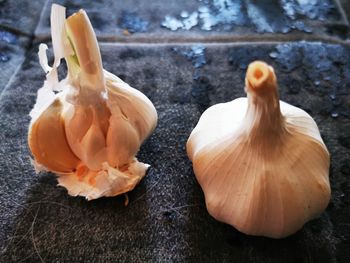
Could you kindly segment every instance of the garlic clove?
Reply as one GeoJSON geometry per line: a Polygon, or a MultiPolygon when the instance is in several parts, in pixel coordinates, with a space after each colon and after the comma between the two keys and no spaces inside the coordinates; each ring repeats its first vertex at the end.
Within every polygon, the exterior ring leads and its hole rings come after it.
{"type": "Polygon", "coordinates": [[[114,108],[118,110],[117,104],[121,110],[122,108],[122,114],[126,116],[129,122],[134,126],[137,131],[140,140],[143,141],[149,136],[150,132],[154,130],[156,126],[157,114],[156,110],[152,103],[144,94],[137,90],[131,87],[116,76],[112,74],[105,70],[104,72],[105,74],[106,84],[108,91],[108,95],[109,99],[107,103],[110,110],[113,114],[114,108]],[[130,105],[137,105],[133,107],[130,105]]]}
{"type": "Polygon", "coordinates": [[[111,165],[117,167],[121,167],[131,161],[137,152],[139,147],[138,143],[139,141],[139,136],[136,130],[131,128],[131,124],[129,123],[127,119],[124,115],[114,116],[110,117],[117,120],[111,123],[107,137],[107,145],[111,145],[107,149],[108,160],[111,165]]]}
{"type": "Polygon", "coordinates": [[[62,104],[59,99],[56,99],[40,116],[36,121],[31,124],[30,131],[28,135],[29,147],[35,159],[41,164],[50,170],[55,171],[68,172],[72,172],[80,161],[71,150],[65,137],[64,122],[61,115],[62,109],[62,104]]]}
{"type": "Polygon", "coordinates": [[[254,235],[259,235],[277,238],[285,237],[296,232],[308,221],[317,216],[326,208],[330,198],[329,171],[329,154],[322,140],[315,122],[306,112],[293,106],[278,100],[277,83],[273,68],[262,62],[254,62],[249,67],[247,72],[246,83],[247,98],[240,98],[230,102],[212,106],[203,113],[197,125],[189,137],[187,144],[187,152],[193,163],[194,173],[204,192],[208,210],[211,215],[218,220],[232,225],[243,233],[254,235]]]}
{"type": "Polygon", "coordinates": [[[101,163],[105,160],[106,152],[105,150],[106,146],[106,142],[103,124],[105,118],[109,117],[110,113],[106,110],[102,111],[104,113],[97,113],[97,110],[91,107],[77,106],[70,105],[65,115],[65,128],[67,140],[72,150],[90,169],[95,170],[101,169],[101,163]],[[70,118],[68,113],[70,111],[74,112],[70,118]],[[84,128],[80,130],[79,123],[84,128]],[[85,133],[81,132],[81,130],[85,131],[85,133]],[[85,120],[87,124],[84,124],[85,120]]]}

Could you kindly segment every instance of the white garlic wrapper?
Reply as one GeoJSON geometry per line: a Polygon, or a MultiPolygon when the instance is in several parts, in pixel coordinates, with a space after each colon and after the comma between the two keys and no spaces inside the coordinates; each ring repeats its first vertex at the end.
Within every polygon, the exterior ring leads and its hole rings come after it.
{"type": "Polygon", "coordinates": [[[195,175],[205,194],[206,205],[209,212],[217,220],[230,224],[240,231],[247,234],[279,238],[285,237],[294,233],[298,230],[308,221],[321,214],[328,205],[330,198],[329,172],[330,158],[326,147],[322,140],[316,123],[305,111],[279,100],[278,96],[277,83],[273,68],[262,62],[253,62],[248,69],[246,79],[246,86],[247,98],[239,98],[227,103],[218,104],[211,107],[203,113],[197,125],[192,132],[187,143],[187,154],[192,161],[195,175]]]}
{"type": "Polygon", "coordinates": [[[48,73],[44,85],[38,92],[37,101],[31,113],[32,118],[28,135],[29,146],[34,157],[35,164],[42,169],[54,172],[58,175],[59,184],[67,189],[70,195],[77,196],[84,196],[89,200],[105,196],[114,196],[132,190],[145,175],[149,165],[139,162],[135,157],[141,145],[154,129],[157,122],[157,113],[152,103],[144,94],[128,85],[117,77],[103,69],[100,53],[96,37],[86,13],[82,10],[65,19],[65,8],[53,4],[51,16],[53,47],[55,55],[55,61],[52,68],[48,67],[45,53],[46,47],[42,45],[39,52],[40,61],[43,67],[48,73]],[[66,58],[68,69],[67,78],[58,82],[56,69],[59,64],[61,58],[66,58]]]}

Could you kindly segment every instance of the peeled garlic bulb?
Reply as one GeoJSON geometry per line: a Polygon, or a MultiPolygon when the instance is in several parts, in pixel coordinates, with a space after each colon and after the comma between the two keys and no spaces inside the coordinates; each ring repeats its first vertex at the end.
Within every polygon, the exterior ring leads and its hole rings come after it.
{"type": "Polygon", "coordinates": [[[84,196],[89,200],[105,196],[114,196],[132,190],[144,176],[149,165],[137,161],[135,157],[143,141],[148,137],[155,127],[157,122],[157,113],[151,101],[143,94],[107,71],[103,70],[100,53],[95,34],[86,13],[82,10],[65,19],[65,8],[54,4],[51,13],[52,36],[55,60],[52,68],[47,65],[47,59],[45,54],[47,46],[41,44],[39,51],[39,57],[44,70],[48,72],[43,88],[39,89],[37,101],[31,113],[32,118],[29,129],[28,140],[30,149],[35,159],[34,162],[37,168],[55,172],[58,176],[59,185],[63,186],[68,189],[69,194],[75,196],[84,196]],[[67,78],[59,82],[57,76],[57,68],[60,63],[61,58],[66,58],[68,69],[67,78]]]}
{"type": "Polygon", "coordinates": [[[239,98],[227,103],[218,104],[211,107],[203,113],[197,125],[192,132],[187,143],[188,156],[192,160],[195,175],[205,194],[206,205],[209,212],[217,220],[230,224],[240,231],[247,234],[279,238],[285,237],[296,232],[308,221],[314,218],[324,211],[330,199],[329,171],[330,159],[327,149],[321,138],[318,128],[314,120],[305,111],[279,100],[276,79],[273,68],[262,62],[257,61],[249,65],[246,77],[246,86],[247,98],[239,98]]]}

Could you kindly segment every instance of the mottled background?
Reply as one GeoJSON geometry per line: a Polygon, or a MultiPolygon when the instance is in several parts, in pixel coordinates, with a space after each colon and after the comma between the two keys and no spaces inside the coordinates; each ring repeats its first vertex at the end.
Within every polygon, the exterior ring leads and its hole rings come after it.
{"type": "Polygon", "coordinates": [[[56,1],[66,6],[70,14],[83,7],[87,12],[98,35],[105,68],[146,94],[153,102],[159,114],[159,124],[153,135],[145,142],[138,155],[139,159],[152,165],[146,177],[129,195],[130,205],[124,207],[124,197],[106,198],[88,202],[81,198],[69,197],[65,189],[56,186],[55,175],[48,173],[36,175],[31,165],[26,139],[29,120],[28,114],[35,101],[37,89],[42,86],[45,76],[39,65],[36,53],[40,42],[50,43],[49,15],[52,1],[0,0],[0,262],[299,262],[350,262],[350,53],[349,28],[350,4],[349,0],[194,0],[56,1]],[[246,66],[255,59],[265,60],[274,66],[279,79],[281,99],[304,109],[315,118],[332,158],[330,177],[332,189],[332,199],[325,213],[309,223],[293,236],[280,240],[247,236],[238,232],[232,227],[215,221],[206,211],[203,194],[195,178],[185,151],[186,140],[201,114],[210,105],[244,96],[243,84],[246,66]]]}

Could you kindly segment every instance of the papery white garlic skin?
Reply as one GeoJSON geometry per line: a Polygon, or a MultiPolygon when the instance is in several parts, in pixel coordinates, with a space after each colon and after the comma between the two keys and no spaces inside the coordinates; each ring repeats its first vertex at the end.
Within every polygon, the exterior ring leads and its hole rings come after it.
{"type": "Polygon", "coordinates": [[[53,42],[55,61],[52,68],[47,65],[47,59],[45,53],[47,46],[41,45],[39,51],[40,62],[45,71],[49,71],[43,87],[39,89],[37,101],[31,113],[31,121],[28,134],[28,143],[34,158],[35,167],[54,172],[58,175],[58,184],[66,188],[71,196],[84,196],[89,200],[105,196],[114,196],[132,190],[145,175],[149,165],[138,161],[135,157],[141,145],[154,129],[157,123],[157,112],[151,101],[139,91],[131,87],[113,74],[103,70],[99,47],[89,19],[83,9],[65,20],[65,8],[54,4],[51,15],[53,42]],[[58,82],[57,75],[57,68],[62,57],[67,60],[68,72],[67,78],[58,82]]]}
{"type": "Polygon", "coordinates": [[[328,205],[330,198],[329,172],[330,158],[326,147],[322,140],[316,123],[305,111],[284,102],[278,100],[277,83],[273,68],[262,62],[254,62],[248,68],[246,80],[247,98],[239,98],[227,103],[217,104],[207,109],[202,115],[197,125],[192,132],[187,143],[187,154],[192,161],[195,175],[205,194],[206,205],[210,214],[218,220],[230,224],[240,231],[247,234],[277,238],[283,238],[296,232],[308,221],[320,215],[328,205]]]}

